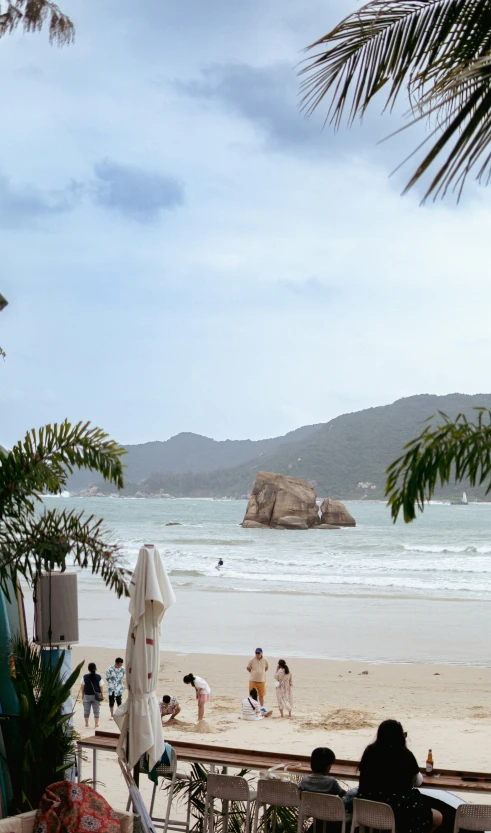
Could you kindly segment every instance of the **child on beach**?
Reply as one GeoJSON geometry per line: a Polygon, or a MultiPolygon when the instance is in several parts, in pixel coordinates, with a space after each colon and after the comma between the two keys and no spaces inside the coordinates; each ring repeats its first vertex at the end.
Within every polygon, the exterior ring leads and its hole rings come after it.
{"type": "Polygon", "coordinates": [[[196,698],[198,701],[198,722],[204,718],[205,703],[210,701],[211,689],[205,680],[198,676],[194,676],[192,673],[184,676],[183,680],[184,684],[192,684],[196,691],[196,698]]]}
{"type": "Polygon", "coordinates": [[[164,695],[159,702],[160,713],[162,717],[170,715],[169,720],[166,722],[170,722],[180,713],[181,709],[178,701],[176,697],[168,695],[164,695]]]}

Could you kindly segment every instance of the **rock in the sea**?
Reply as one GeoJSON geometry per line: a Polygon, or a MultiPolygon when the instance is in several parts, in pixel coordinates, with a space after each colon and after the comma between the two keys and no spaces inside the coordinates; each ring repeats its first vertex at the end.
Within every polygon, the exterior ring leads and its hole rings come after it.
{"type": "Polygon", "coordinates": [[[244,520],[242,523],[242,527],[245,528],[269,528],[267,524],[261,523],[256,521],[248,520],[244,520]]]}
{"type": "Polygon", "coordinates": [[[347,527],[345,526],[352,527],[356,526],[356,522],[345,506],[341,501],[336,501],[326,497],[321,506],[321,524],[325,524],[330,526],[347,527]]]}
{"type": "Polygon", "coordinates": [[[183,525],[179,522],[168,522],[164,525],[166,526],[170,526],[183,525]]]}
{"type": "Polygon", "coordinates": [[[342,528],[338,525],[328,524],[324,524],[322,523],[317,526],[311,528],[316,529],[320,529],[325,530],[323,529],[328,529],[333,530],[340,529],[342,528]]]}
{"type": "Polygon", "coordinates": [[[274,527],[278,525],[285,526],[283,522],[285,517],[294,516],[305,522],[307,528],[319,524],[319,517],[315,491],[311,485],[302,479],[276,473],[259,471],[257,475],[244,518],[243,527],[251,520],[261,524],[274,527]]]}
{"type": "Polygon", "coordinates": [[[308,529],[309,527],[304,519],[295,515],[289,515],[280,518],[277,525],[285,529],[308,529]]]}

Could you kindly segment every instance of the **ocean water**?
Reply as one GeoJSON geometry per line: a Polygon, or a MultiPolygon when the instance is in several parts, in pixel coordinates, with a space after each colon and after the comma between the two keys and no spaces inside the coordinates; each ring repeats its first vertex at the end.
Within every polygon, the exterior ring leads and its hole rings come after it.
{"type": "MultiPolygon", "coordinates": [[[[179,601],[168,613],[168,631],[162,647],[187,652],[224,651],[228,653],[244,653],[264,641],[281,654],[391,661],[435,661],[491,665],[488,633],[491,623],[491,505],[452,506],[432,503],[418,520],[409,525],[392,523],[387,507],[381,503],[345,503],[357,521],[357,527],[338,530],[283,531],[243,529],[240,525],[247,502],[185,499],[161,500],[94,498],[52,498],[48,502],[103,517],[111,539],[119,544],[130,569],[135,563],[140,546],[147,541],[159,549],[179,601]],[[224,570],[216,571],[218,558],[224,559],[224,570]]],[[[85,571],[78,574],[82,644],[124,645],[127,601],[116,601],[98,578],[85,571]]]]}
{"type": "MultiPolygon", "coordinates": [[[[134,565],[142,542],[149,542],[158,547],[174,586],[219,592],[243,592],[284,593],[331,596],[338,595],[404,596],[431,599],[472,599],[491,600],[491,504],[472,505],[467,507],[433,504],[412,524],[392,523],[387,507],[381,503],[345,503],[357,521],[357,527],[338,530],[287,531],[242,529],[240,525],[246,506],[246,501],[91,499],[63,499],[63,503],[103,517],[111,538],[119,544],[130,567],[134,565]],[[224,561],[224,571],[217,572],[216,565],[220,556],[224,561]],[[182,524],[178,526],[165,526],[170,522],[182,524]]],[[[92,575],[82,575],[79,580],[84,587],[93,585],[92,575]]]]}

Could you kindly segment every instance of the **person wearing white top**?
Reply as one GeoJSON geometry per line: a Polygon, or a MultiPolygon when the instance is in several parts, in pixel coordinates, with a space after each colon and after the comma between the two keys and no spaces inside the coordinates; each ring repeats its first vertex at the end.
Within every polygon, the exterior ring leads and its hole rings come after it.
{"type": "Polygon", "coordinates": [[[257,689],[253,688],[248,696],[242,702],[242,719],[252,721],[260,720],[272,716],[272,710],[268,711],[263,707],[262,708],[258,700],[258,694],[257,689]]]}
{"type": "Polygon", "coordinates": [[[193,685],[196,691],[196,698],[198,701],[198,722],[204,718],[205,703],[210,701],[211,690],[206,680],[198,676],[194,676],[193,674],[189,674],[183,677],[183,683],[193,685]]]}

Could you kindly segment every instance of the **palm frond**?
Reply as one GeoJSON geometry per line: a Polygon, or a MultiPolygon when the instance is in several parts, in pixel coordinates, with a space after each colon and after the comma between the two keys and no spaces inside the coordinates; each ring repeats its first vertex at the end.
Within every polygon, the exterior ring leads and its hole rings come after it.
{"type": "Polygon", "coordinates": [[[73,24],[69,17],[61,11],[57,5],[51,0],[7,0],[4,9],[0,15],[0,37],[11,33],[19,27],[27,33],[40,31],[46,23],[49,30],[49,40],[61,46],[73,42],[75,33],[73,24]]]}
{"type": "Polygon", "coordinates": [[[124,484],[122,458],[126,451],[101,430],[81,422],[72,426],[67,420],[60,424],[48,425],[37,431],[33,430],[9,452],[0,453],[0,586],[6,588],[10,579],[21,575],[32,585],[41,570],[58,568],[64,571],[68,554],[75,565],[101,575],[107,586],[115,590],[118,595],[127,594],[126,571],[122,565],[117,546],[107,542],[108,533],[102,528],[102,521],[71,511],[45,510],[41,515],[35,510],[41,506],[44,492],[60,493],[66,485],[68,476],[76,468],[89,468],[99,472],[107,480],[122,488],[124,484]]]}
{"type": "Polygon", "coordinates": [[[394,522],[402,510],[404,521],[410,523],[416,516],[416,509],[423,511],[425,502],[431,498],[437,486],[456,481],[468,480],[472,486],[488,483],[486,493],[491,492],[491,411],[478,407],[476,423],[469,421],[463,413],[452,422],[443,412],[439,412],[444,423],[434,428],[429,424],[419,436],[404,446],[405,454],[392,463],[387,470],[386,493],[394,522]]]}
{"type": "Polygon", "coordinates": [[[338,128],[345,114],[350,125],[357,116],[363,116],[368,106],[380,92],[385,96],[384,108],[392,108],[403,90],[407,96],[415,122],[423,118],[436,117],[436,132],[443,131],[407,185],[409,189],[449,147],[448,157],[429,186],[426,196],[446,193],[450,185],[456,183],[459,192],[470,170],[479,165],[477,176],[481,180],[488,172],[488,162],[481,159],[489,141],[487,112],[491,81],[486,62],[491,50],[491,6],[484,0],[373,0],[345,19],[329,33],[307,48],[315,53],[300,72],[307,75],[301,86],[303,108],[310,114],[329,94],[330,100],[325,118],[338,128]]]}

